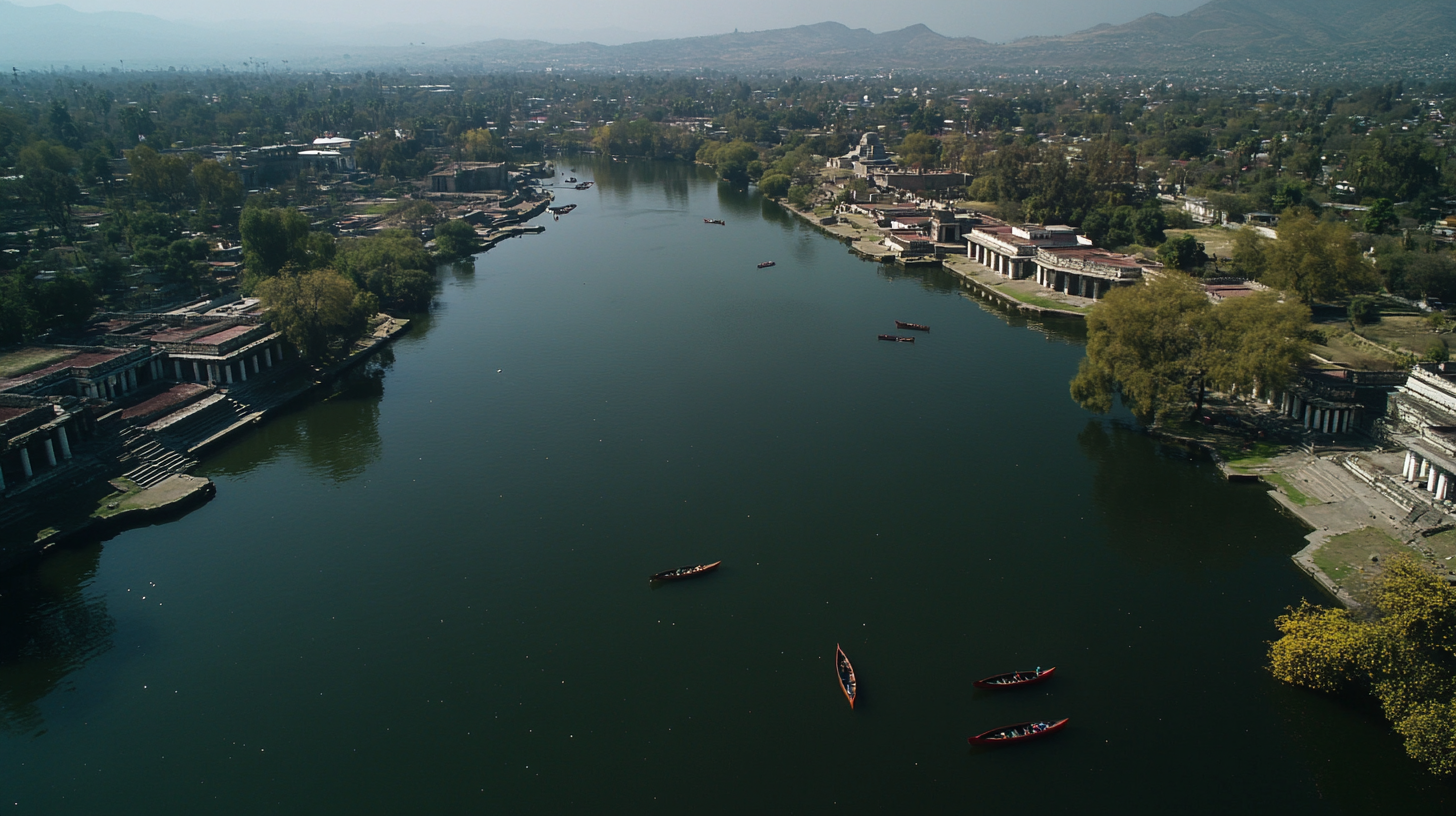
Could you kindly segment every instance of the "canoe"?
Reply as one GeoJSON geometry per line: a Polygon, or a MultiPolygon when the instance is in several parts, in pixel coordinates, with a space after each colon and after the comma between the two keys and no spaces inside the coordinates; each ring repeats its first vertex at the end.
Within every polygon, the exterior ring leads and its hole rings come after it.
{"type": "Polygon", "coordinates": [[[887,334],[879,334],[877,336],[879,340],[885,341],[909,343],[915,343],[915,337],[902,336],[887,334]]]}
{"type": "Polygon", "coordinates": [[[757,264],[757,267],[761,269],[775,266],[776,262],[772,261],[768,261],[757,264]]]}
{"type": "Polygon", "coordinates": [[[973,745],[994,745],[1005,744],[1032,739],[1050,734],[1060,730],[1065,726],[1069,718],[1065,718],[1057,721],[1035,721],[1019,723],[998,728],[968,738],[968,742],[973,745]]]}
{"type": "Polygon", "coordinates": [[[720,225],[726,225],[726,221],[715,219],[708,219],[703,219],[705,224],[720,225]]]}
{"type": "Polygon", "coordinates": [[[554,214],[559,215],[570,213],[579,205],[574,204],[552,207],[548,207],[548,210],[554,214]]]}
{"type": "Polygon", "coordinates": [[[1027,685],[1039,682],[1051,676],[1057,667],[1052,667],[1044,670],[1021,671],[999,674],[976,681],[973,685],[978,688],[1002,688],[1027,685]]]}
{"type": "Polygon", "coordinates": [[[929,327],[923,324],[894,320],[895,324],[898,329],[928,332],[930,331],[929,327]]]}
{"type": "Polygon", "coordinates": [[[836,643],[836,671],[838,682],[852,709],[857,695],[857,682],[852,665],[840,646],[836,643]]]}
{"type": "Polygon", "coordinates": [[[710,564],[705,564],[685,566],[672,570],[656,573],[650,576],[649,581],[669,581],[698,576],[717,569],[721,565],[721,560],[710,564]]]}

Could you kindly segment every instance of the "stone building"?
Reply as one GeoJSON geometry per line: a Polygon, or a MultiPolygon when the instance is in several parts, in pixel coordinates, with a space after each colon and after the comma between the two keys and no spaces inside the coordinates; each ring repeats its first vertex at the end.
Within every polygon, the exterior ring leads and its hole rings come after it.
{"type": "Polygon", "coordinates": [[[1388,421],[1391,439],[1405,449],[1405,455],[1402,477],[1416,487],[1427,491],[1439,502],[1453,497],[1452,485],[1456,478],[1456,363],[1433,363],[1414,366],[1405,384],[1389,397],[1388,421]]]}
{"type": "Polygon", "coordinates": [[[1014,279],[1032,278],[1048,289],[1098,300],[1114,287],[1139,283],[1147,269],[1156,269],[1157,265],[1095,247],[1072,227],[1060,225],[1032,225],[1014,226],[996,223],[975,225],[964,236],[970,257],[1003,277],[1014,279]]]}
{"type": "Polygon", "coordinates": [[[878,133],[868,132],[863,134],[857,147],[848,154],[830,160],[826,163],[829,167],[852,170],[856,176],[867,177],[873,172],[893,169],[896,165],[885,150],[878,133]]]}
{"type": "Polygon", "coordinates": [[[472,162],[455,162],[430,174],[429,179],[430,184],[429,191],[433,193],[462,193],[509,189],[509,177],[504,163],[472,162]]]}

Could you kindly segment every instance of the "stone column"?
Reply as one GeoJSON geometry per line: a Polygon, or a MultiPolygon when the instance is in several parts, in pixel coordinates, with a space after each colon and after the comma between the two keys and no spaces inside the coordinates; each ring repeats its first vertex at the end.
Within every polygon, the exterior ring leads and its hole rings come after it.
{"type": "Polygon", "coordinates": [[[57,464],[54,445],[51,439],[47,438],[43,440],[43,447],[45,452],[45,456],[48,466],[55,467],[57,464]]]}
{"type": "Polygon", "coordinates": [[[138,380],[135,368],[130,368],[126,373],[129,380],[131,390],[135,390],[139,387],[138,380]]]}
{"type": "Polygon", "coordinates": [[[182,373],[180,360],[174,360],[174,369],[175,379],[180,382],[183,378],[182,373]]]}
{"type": "Polygon", "coordinates": [[[1440,473],[1436,484],[1435,495],[1438,500],[1445,500],[1448,486],[1449,482],[1446,473],[1440,473]]]}
{"type": "Polygon", "coordinates": [[[243,382],[247,382],[247,362],[244,358],[239,358],[238,363],[239,374],[243,382]]]}
{"type": "Polygon", "coordinates": [[[22,469],[25,479],[29,479],[33,477],[34,473],[29,454],[28,447],[22,447],[20,450],[22,469]]]}
{"type": "Polygon", "coordinates": [[[267,367],[271,368],[273,364],[273,356],[272,347],[265,347],[264,352],[264,359],[267,367]]]}
{"type": "Polygon", "coordinates": [[[1426,485],[1426,491],[1434,493],[1436,483],[1440,470],[1433,465],[1429,469],[1429,473],[1426,485]]]}
{"type": "Polygon", "coordinates": [[[1417,480],[1421,480],[1426,479],[1431,463],[1422,456],[1417,473],[1417,480]]]}
{"type": "Polygon", "coordinates": [[[254,374],[260,373],[260,368],[258,356],[256,352],[251,358],[254,374]]]}
{"type": "Polygon", "coordinates": [[[1402,473],[1403,478],[1408,481],[1412,479],[1412,472],[1414,460],[1413,454],[1407,449],[1405,457],[1402,473]]]}
{"type": "Polygon", "coordinates": [[[57,436],[62,454],[63,458],[67,460],[72,459],[72,454],[68,438],[66,427],[62,425],[57,428],[57,436]]]}
{"type": "Polygon", "coordinates": [[[222,366],[226,382],[229,385],[233,383],[232,365],[230,364],[223,364],[222,366]]]}
{"type": "Polygon", "coordinates": [[[1307,430],[1310,426],[1313,409],[1314,408],[1306,403],[1303,407],[1303,415],[1302,419],[1303,425],[1307,430]]]}

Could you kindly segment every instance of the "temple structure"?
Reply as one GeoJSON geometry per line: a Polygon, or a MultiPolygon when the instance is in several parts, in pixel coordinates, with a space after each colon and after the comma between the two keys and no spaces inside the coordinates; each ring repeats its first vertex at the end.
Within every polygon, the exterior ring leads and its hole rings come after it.
{"type": "Polygon", "coordinates": [[[1456,363],[1416,364],[1404,385],[1390,395],[1388,421],[1392,430],[1391,439],[1406,449],[1402,477],[1415,487],[1430,493],[1436,501],[1452,499],[1453,484],[1456,480],[1456,363]]]}
{"type": "Polygon", "coordinates": [[[1057,225],[1027,225],[1017,226],[995,223],[976,225],[964,234],[970,257],[1003,277],[1014,279],[1035,278],[1037,283],[1049,289],[1092,299],[1100,299],[1115,286],[1131,285],[1140,282],[1146,270],[1161,268],[1156,264],[1095,247],[1072,227],[1057,225]]]}

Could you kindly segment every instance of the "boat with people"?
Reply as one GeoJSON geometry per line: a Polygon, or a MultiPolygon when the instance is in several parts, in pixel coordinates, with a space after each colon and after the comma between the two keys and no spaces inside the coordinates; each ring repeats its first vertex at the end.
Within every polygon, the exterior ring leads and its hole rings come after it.
{"type": "Polygon", "coordinates": [[[686,566],[653,574],[649,578],[650,582],[678,580],[698,576],[715,570],[722,564],[721,560],[713,563],[686,566]]]}
{"type": "Polygon", "coordinates": [[[857,693],[857,680],[852,665],[839,644],[836,644],[836,672],[840,686],[853,710],[857,693]]]}
{"type": "Polygon", "coordinates": [[[885,341],[907,343],[915,343],[915,337],[894,335],[892,334],[877,334],[878,340],[885,341]]]}
{"type": "Polygon", "coordinates": [[[1039,682],[1051,676],[1055,672],[1056,666],[1043,670],[1039,667],[1033,671],[1017,671],[995,675],[975,682],[974,687],[979,688],[1001,688],[1026,685],[1039,682]]]}
{"type": "Polygon", "coordinates": [[[566,183],[571,184],[576,184],[578,181],[578,179],[574,177],[570,177],[565,180],[566,183]]]}
{"type": "Polygon", "coordinates": [[[776,266],[776,262],[772,261],[760,262],[762,263],[757,264],[757,268],[761,269],[776,266]]]}
{"type": "Polygon", "coordinates": [[[563,215],[572,212],[578,205],[573,203],[560,206],[548,207],[549,211],[555,215],[563,215]]]}
{"type": "Polygon", "coordinates": [[[897,329],[908,330],[912,330],[926,332],[931,331],[927,325],[897,320],[894,320],[897,329]]]}
{"type": "Polygon", "coordinates": [[[584,190],[588,189],[593,186],[594,182],[590,181],[586,181],[575,185],[573,189],[580,190],[584,190]]]}
{"type": "Polygon", "coordinates": [[[720,225],[726,225],[726,222],[724,220],[704,218],[703,220],[705,224],[720,225]]]}
{"type": "Polygon", "coordinates": [[[1070,719],[1066,718],[1057,721],[1038,721],[1024,722],[993,729],[968,738],[968,742],[973,745],[996,745],[1032,739],[1060,731],[1070,719]]]}

